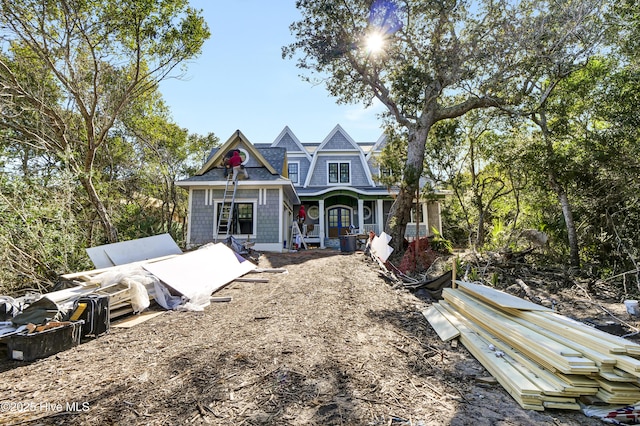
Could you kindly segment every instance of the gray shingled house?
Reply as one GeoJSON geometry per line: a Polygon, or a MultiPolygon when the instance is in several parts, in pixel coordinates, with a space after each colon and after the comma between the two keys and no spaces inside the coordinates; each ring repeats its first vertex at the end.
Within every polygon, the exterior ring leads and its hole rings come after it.
{"type": "MultiPolygon", "coordinates": [[[[187,246],[193,247],[225,238],[217,233],[224,192],[227,182],[224,176],[223,158],[226,153],[239,148],[249,175],[249,180],[238,179],[231,233],[241,241],[251,240],[258,251],[281,251],[287,248],[287,240],[291,238],[291,229],[300,205],[305,205],[307,216],[303,229],[307,236],[306,241],[321,247],[339,247],[339,236],[351,232],[368,233],[371,229],[377,234],[382,233],[396,190],[377,183],[376,178],[381,173],[374,158],[381,152],[385,142],[385,136],[374,142],[356,143],[338,124],[321,143],[302,143],[287,126],[271,144],[251,144],[239,130],[220,147],[213,149],[203,167],[194,176],[176,183],[189,191],[189,204],[187,246]]],[[[420,200],[419,218],[412,211],[412,222],[407,226],[407,238],[415,237],[417,228],[420,236],[426,236],[433,228],[441,232],[440,206],[438,201],[420,200]]]]}

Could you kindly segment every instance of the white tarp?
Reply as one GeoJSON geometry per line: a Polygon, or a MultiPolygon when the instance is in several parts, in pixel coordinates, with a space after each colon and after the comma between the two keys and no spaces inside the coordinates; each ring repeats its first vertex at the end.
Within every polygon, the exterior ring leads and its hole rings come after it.
{"type": "Polygon", "coordinates": [[[169,255],[182,254],[182,251],[168,233],[158,235],[134,240],[126,241],[94,247],[85,250],[94,264],[99,269],[104,268],[157,258],[169,255]]]}
{"type": "Polygon", "coordinates": [[[210,295],[230,282],[256,268],[254,264],[241,257],[223,243],[218,243],[168,259],[143,265],[143,267],[172,289],[186,297],[193,304],[207,306],[209,302],[210,295]]]}

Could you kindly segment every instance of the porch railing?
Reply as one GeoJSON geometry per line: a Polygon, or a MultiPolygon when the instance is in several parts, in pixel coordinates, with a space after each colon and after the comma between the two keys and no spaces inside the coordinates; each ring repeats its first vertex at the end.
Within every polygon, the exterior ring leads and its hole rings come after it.
{"type": "MultiPolygon", "coordinates": [[[[365,224],[362,229],[356,230],[361,234],[368,234],[369,231],[373,231],[376,235],[380,235],[384,228],[382,224],[365,224]]],[[[306,236],[312,238],[319,238],[320,225],[315,224],[311,230],[311,226],[305,225],[306,231],[306,236]]],[[[416,235],[416,228],[415,223],[409,223],[407,227],[405,234],[406,237],[410,240],[414,239],[416,235]]],[[[425,224],[420,224],[420,236],[423,237],[427,235],[427,228],[425,224]]],[[[304,227],[301,231],[305,232],[304,227]]]]}

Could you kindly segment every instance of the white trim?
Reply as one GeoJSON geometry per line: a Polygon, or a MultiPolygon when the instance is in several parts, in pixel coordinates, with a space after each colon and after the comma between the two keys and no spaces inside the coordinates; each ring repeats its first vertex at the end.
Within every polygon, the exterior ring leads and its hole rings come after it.
{"type": "Polygon", "coordinates": [[[334,128],[324,140],[320,144],[316,150],[316,152],[322,151],[327,144],[332,140],[337,133],[341,133],[349,143],[354,149],[363,152],[361,148],[345,130],[338,124],[334,128]]]}
{"type": "Polygon", "coordinates": [[[351,160],[337,160],[333,161],[326,161],[326,185],[329,186],[346,185],[351,185],[352,179],[352,173],[351,160]],[[349,178],[348,182],[340,182],[341,172],[340,168],[342,164],[348,164],[349,168],[349,178]],[[331,164],[337,164],[338,166],[337,174],[338,182],[330,182],[329,168],[331,164]]]}
{"type": "Polygon", "coordinates": [[[279,214],[278,221],[278,229],[282,230],[279,233],[278,242],[281,249],[284,241],[284,212],[280,206],[285,206],[284,199],[284,192],[282,188],[280,188],[278,196],[278,210],[279,214]]]}
{"type": "Polygon", "coordinates": [[[365,155],[367,160],[371,159],[373,155],[377,152],[381,152],[380,146],[386,141],[386,135],[383,133],[380,137],[371,148],[369,152],[365,155]]]}
{"type": "MultiPolygon", "coordinates": [[[[256,235],[257,227],[257,220],[258,200],[254,198],[252,199],[237,199],[234,201],[234,205],[243,204],[253,204],[252,233],[248,235],[250,239],[251,238],[255,239],[257,234],[256,235]]],[[[213,207],[214,221],[213,223],[214,227],[212,234],[214,239],[221,237],[217,234],[218,222],[218,205],[222,204],[224,200],[215,200],[213,207]]],[[[247,234],[229,234],[239,238],[242,237],[247,237],[247,234]]]]}
{"type": "Polygon", "coordinates": [[[261,252],[266,252],[279,253],[288,252],[288,249],[283,248],[283,242],[278,243],[256,243],[253,247],[254,250],[261,252]]]}
{"type": "Polygon", "coordinates": [[[371,190],[363,190],[358,188],[343,186],[331,186],[333,187],[323,188],[315,192],[310,192],[298,193],[298,197],[304,197],[317,196],[325,194],[331,192],[341,190],[348,191],[364,195],[378,196],[382,196],[391,198],[396,192],[389,191],[385,189],[378,187],[374,188],[371,190]]]}
{"type": "Polygon", "coordinates": [[[187,216],[186,218],[188,226],[187,227],[187,235],[186,237],[187,245],[191,245],[191,234],[192,222],[191,220],[193,208],[193,191],[190,187],[188,197],[188,207],[187,216]]]}
{"type": "Polygon", "coordinates": [[[320,228],[319,232],[320,244],[320,248],[324,249],[325,247],[325,238],[326,234],[325,223],[325,204],[324,199],[322,199],[318,201],[319,211],[320,216],[319,217],[319,222],[320,228]]]}
{"type": "Polygon", "coordinates": [[[307,215],[310,219],[315,220],[317,220],[319,217],[319,207],[315,205],[312,206],[311,205],[307,211],[307,215]],[[314,214],[312,212],[316,211],[315,217],[314,214]]]}
{"type": "MultiPolygon", "coordinates": [[[[281,186],[289,184],[289,185],[293,186],[289,179],[279,178],[279,179],[271,181],[241,180],[238,180],[237,184],[240,186],[256,187],[269,186],[281,186]]],[[[196,182],[192,181],[181,181],[175,182],[176,186],[185,187],[192,187],[198,189],[206,188],[211,186],[224,187],[227,181],[225,180],[220,180],[218,181],[200,181],[196,182]]]]}
{"type": "Polygon", "coordinates": [[[240,164],[245,165],[250,159],[250,155],[248,151],[246,149],[238,147],[239,148],[233,148],[239,150],[240,152],[245,154],[245,160],[240,164]]]}
{"type": "Polygon", "coordinates": [[[289,161],[287,165],[287,175],[289,179],[292,183],[294,185],[300,185],[300,161],[289,161]],[[288,167],[292,165],[296,165],[297,167],[297,181],[294,182],[291,178],[289,172],[288,167]]]}
{"type": "MultiPolygon", "coordinates": [[[[300,150],[295,154],[303,154],[311,162],[311,155],[306,148],[295,135],[288,126],[286,126],[270,146],[276,148],[283,138],[285,134],[289,134],[289,135],[300,150]]],[[[287,153],[288,155],[288,150],[287,153]]]]}
{"type": "Polygon", "coordinates": [[[363,205],[363,220],[367,220],[367,219],[371,218],[372,214],[373,214],[372,209],[368,206],[363,205]],[[369,213],[365,213],[365,211],[367,212],[369,213]]]}
{"type": "Polygon", "coordinates": [[[383,201],[382,199],[378,199],[377,201],[376,199],[376,216],[375,221],[380,229],[378,229],[378,234],[380,234],[384,229],[386,225],[384,218],[384,212],[383,201]]]}
{"type": "Polygon", "coordinates": [[[364,228],[364,212],[363,214],[364,208],[364,200],[360,199],[357,200],[358,208],[358,229],[362,232],[364,228]]]}

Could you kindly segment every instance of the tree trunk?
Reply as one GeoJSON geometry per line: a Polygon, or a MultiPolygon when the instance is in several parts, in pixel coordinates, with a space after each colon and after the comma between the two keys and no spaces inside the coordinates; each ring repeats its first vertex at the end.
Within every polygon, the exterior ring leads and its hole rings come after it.
{"type": "Polygon", "coordinates": [[[570,264],[575,267],[579,267],[580,263],[577,233],[572,213],[572,209],[566,191],[558,181],[554,168],[555,160],[554,162],[555,153],[547,125],[546,115],[544,110],[542,110],[537,120],[534,115],[534,121],[538,124],[542,131],[546,147],[547,162],[549,167],[548,176],[549,183],[557,197],[562,210],[568,237],[568,241],[570,252],[570,264]]]}
{"type": "Polygon", "coordinates": [[[553,173],[554,172],[550,172],[550,178],[551,185],[558,199],[561,206],[567,230],[568,241],[570,250],[570,264],[575,267],[580,267],[579,249],[577,234],[573,218],[572,209],[566,191],[557,182],[553,173]]]}
{"type": "Polygon", "coordinates": [[[395,253],[400,253],[404,250],[403,246],[405,233],[407,224],[410,220],[410,214],[416,192],[419,193],[419,180],[423,170],[423,166],[426,140],[431,124],[429,124],[410,131],[407,150],[407,158],[403,172],[404,174],[398,195],[395,200],[390,210],[385,228],[385,232],[391,236],[390,246],[393,248],[395,253]]]}
{"type": "Polygon", "coordinates": [[[88,177],[81,177],[80,180],[88,196],[91,203],[94,207],[98,215],[106,237],[109,243],[114,243],[118,241],[118,235],[116,227],[112,223],[109,213],[97,193],[90,176],[88,177]]]}

